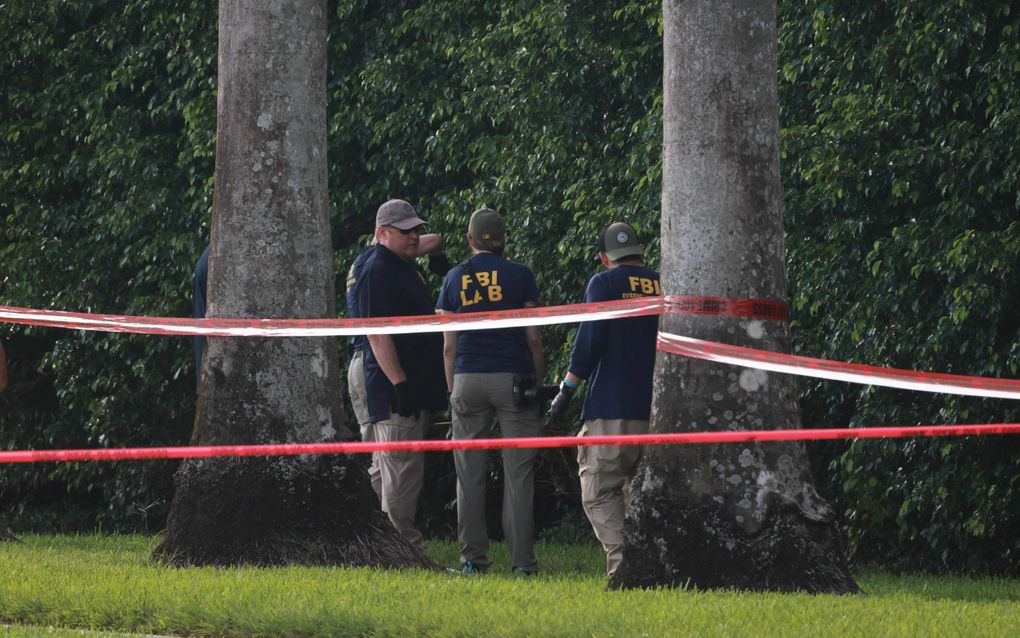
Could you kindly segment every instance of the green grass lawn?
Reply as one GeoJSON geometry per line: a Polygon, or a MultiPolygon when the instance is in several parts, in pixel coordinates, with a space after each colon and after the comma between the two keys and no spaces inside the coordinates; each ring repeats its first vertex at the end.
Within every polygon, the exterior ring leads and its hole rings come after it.
{"type": "MultiPolygon", "coordinates": [[[[868,596],[825,596],[664,590],[605,592],[601,551],[595,546],[542,544],[537,549],[544,572],[535,579],[509,575],[505,545],[496,545],[494,572],[480,577],[421,571],[326,568],[170,568],[151,564],[147,558],[158,539],[133,536],[26,536],[22,544],[0,544],[0,610],[1,636],[82,636],[82,632],[47,628],[72,628],[102,631],[208,636],[859,636],[1020,636],[1020,580],[907,577],[876,573],[857,574],[868,596]]],[[[454,544],[434,541],[428,548],[433,559],[451,566],[457,562],[454,544]]]]}

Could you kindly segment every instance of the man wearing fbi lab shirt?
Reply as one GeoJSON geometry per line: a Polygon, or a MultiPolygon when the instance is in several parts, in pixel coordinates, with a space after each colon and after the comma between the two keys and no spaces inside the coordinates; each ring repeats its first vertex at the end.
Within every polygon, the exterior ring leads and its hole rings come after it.
{"type": "MultiPolygon", "coordinates": [[[[449,332],[444,333],[444,356],[455,440],[487,437],[496,419],[503,437],[526,437],[539,435],[540,419],[534,407],[513,405],[514,376],[533,376],[540,382],[544,375],[544,357],[538,327],[449,332]]],[[[473,255],[447,273],[437,304],[437,313],[464,313],[517,309],[536,305],[539,292],[531,269],[502,257],[507,237],[502,219],[495,211],[482,207],[470,217],[467,240],[473,255]]],[[[534,552],[534,465],[537,449],[502,449],[504,473],[503,526],[514,571],[529,575],[539,568],[534,552]]],[[[491,563],[485,513],[487,467],[485,450],[456,450],[454,454],[457,476],[458,534],[461,561],[465,573],[486,572],[491,563]]]]}
{"type": "MultiPolygon", "coordinates": [[[[583,425],[580,436],[641,434],[648,433],[658,321],[656,316],[581,323],[574,342],[568,372],[550,409],[550,417],[561,418],[582,379],[589,379],[582,415],[583,425]]],[[[577,450],[583,507],[607,556],[607,570],[611,576],[619,566],[623,542],[623,523],[629,499],[629,485],[642,451],[639,446],[582,446],[577,450]]],[[[599,236],[598,247],[599,258],[606,270],[590,279],[584,298],[585,303],[661,295],[659,273],[644,265],[643,248],[630,224],[617,222],[607,226],[599,236]]]]}

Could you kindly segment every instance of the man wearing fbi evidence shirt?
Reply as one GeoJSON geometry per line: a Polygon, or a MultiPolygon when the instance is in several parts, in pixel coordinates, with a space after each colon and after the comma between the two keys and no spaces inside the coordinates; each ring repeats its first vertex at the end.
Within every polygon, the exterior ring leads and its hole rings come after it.
{"type": "MultiPolygon", "coordinates": [[[[580,323],[573,347],[568,372],[550,409],[553,419],[561,417],[582,379],[589,379],[582,415],[583,425],[580,436],[640,434],[648,433],[658,322],[657,316],[580,323]]],[[[629,485],[642,451],[639,446],[582,446],[577,450],[583,507],[607,556],[607,571],[611,576],[619,566],[623,542],[623,523],[629,498],[629,485]]],[[[590,280],[584,298],[585,303],[661,295],[659,273],[644,266],[643,248],[630,224],[616,222],[606,227],[599,236],[598,257],[606,269],[590,280]]]]}
{"type": "MultiPolygon", "coordinates": [[[[434,332],[421,334],[369,335],[364,355],[365,388],[369,417],[377,441],[421,440],[432,411],[446,408],[446,391],[443,374],[442,337],[434,332]]],[[[364,264],[355,286],[358,313],[364,318],[432,314],[434,305],[431,294],[416,266],[421,230],[425,223],[407,201],[396,199],[387,201],[377,211],[375,236],[378,244],[364,264]]],[[[381,505],[402,538],[424,552],[423,536],[415,525],[417,504],[424,477],[424,456],[421,452],[379,452],[377,458],[381,482],[381,505]]]]}
{"type": "MultiPolygon", "coordinates": [[[[538,327],[477,330],[444,333],[444,356],[455,440],[489,437],[494,420],[498,420],[502,437],[526,437],[539,435],[540,419],[534,407],[513,404],[514,376],[532,376],[540,382],[544,375],[544,359],[538,327]]],[[[531,269],[502,257],[507,239],[502,218],[494,211],[483,207],[471,214],[467,238],[472,257],[447,272],[437,305],[437,313],[465,313],[517,309],[536,305],[539,292],[531,269]]],[[[502,449],[504,473],[503,526],[514,572],[533,574],[539,569],[534,552],[534,465],[537,449],[502,449]]],[[[458,535],[461,562],[465,573],[486,572],[491,564],[485,512],[487,467],[485,450],[455,450],[454,455],[457,479],[458,535]]]]}

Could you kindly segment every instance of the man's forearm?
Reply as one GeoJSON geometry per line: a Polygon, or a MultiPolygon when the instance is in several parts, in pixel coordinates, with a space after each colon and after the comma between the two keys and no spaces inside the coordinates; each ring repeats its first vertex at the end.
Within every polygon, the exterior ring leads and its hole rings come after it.
{"type": "Polygon", "coordinates": [[[426,234],[420,236],[416,256],[420,257],[441,251],[443,247],[443,240],[441,235],[437,234],[426,234]]]}
{"type": "Polygon", "coordinates": [[[541,384],[545,377],[545,372],[546,368],[545,363],[543,347],[540,333],[537,327],[531,326],[532,331],[527,332],[528,344],[530,350],[537,383],[541,384]]]}
{"type": "Polygon", "coordinates": [[[454,375],[457,350],[456,344],[457,342],[457,333],[444,333],[444,368],[448,391],[452,393],[454,382],[454,375]]]}
{"type": "MultiPolygon", "coordinates": [[[[448,392],[452,393],[454,382],[454,374],[457,351],[457,338],[458,336],[456,332],[443,332],[444,342],[443,354],[444,358],[444,371],[447,384],[448,392]]],[[[435,313],[439,315],[450,314],[448,310],[437,309],[435,313]]]]}

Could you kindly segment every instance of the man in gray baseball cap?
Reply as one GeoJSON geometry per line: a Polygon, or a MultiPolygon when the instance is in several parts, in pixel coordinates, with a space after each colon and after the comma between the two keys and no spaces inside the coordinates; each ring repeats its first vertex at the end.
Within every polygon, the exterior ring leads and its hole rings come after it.
{"type": "MultiPolygon", "coordinates": [[[[364,352],[369,349],[367,336],[357,334],[349,343],[350,359],[347,376],[349,398],[361,431],[362,441],[376,442],[375,425],[369,416],[365,385],[364,352]]],[[[349,318],[361,318],[361,313],[357,303],[356,290],[357,281],[361,279],[364,266],[379,245],[374,236],[371,243],[363,249],[350,266],[347,274],[345,298],[349,318]]],[[[418,249],[415,257],[428,257],[428,270],[442,278],[449,269],[449,262],[443,250],[443,237],[438,234],[424,234],[418,236],[418,249]]],[[[410,205],[402,200],[392,200],[381,207],[376,217],[386,225],[393,223],[395,228],[422,221],[410,205]]],[[[378,453],[372,455],[369,474],[373,490],[382,503],[382,484],[378,453]]]]}
{"type": "MultiPolygon", "coordinates": [[[[377,441],[421,440],[432,411],[446,408],[446,393],[443,363],[443,337],[437,333],[417,334],[369,335],[363,357],[366,400],[369,418],[377,441]]],[[[421,231],[425,222],[408,202],[393,198],[379,207],[376,217],[376,246],[364,263],[354,285],[354,293],[359,315],[364,318],[432,314],[434,305],[432,294],[417,268],[421,231]]],[[[416,452],[382,452],[375,455],[381,482],[381,504],[394,526],[406,541],[424,552],[423,537],[415,523],[417,504],[424,477],[424,455],[416,452]]]]}

